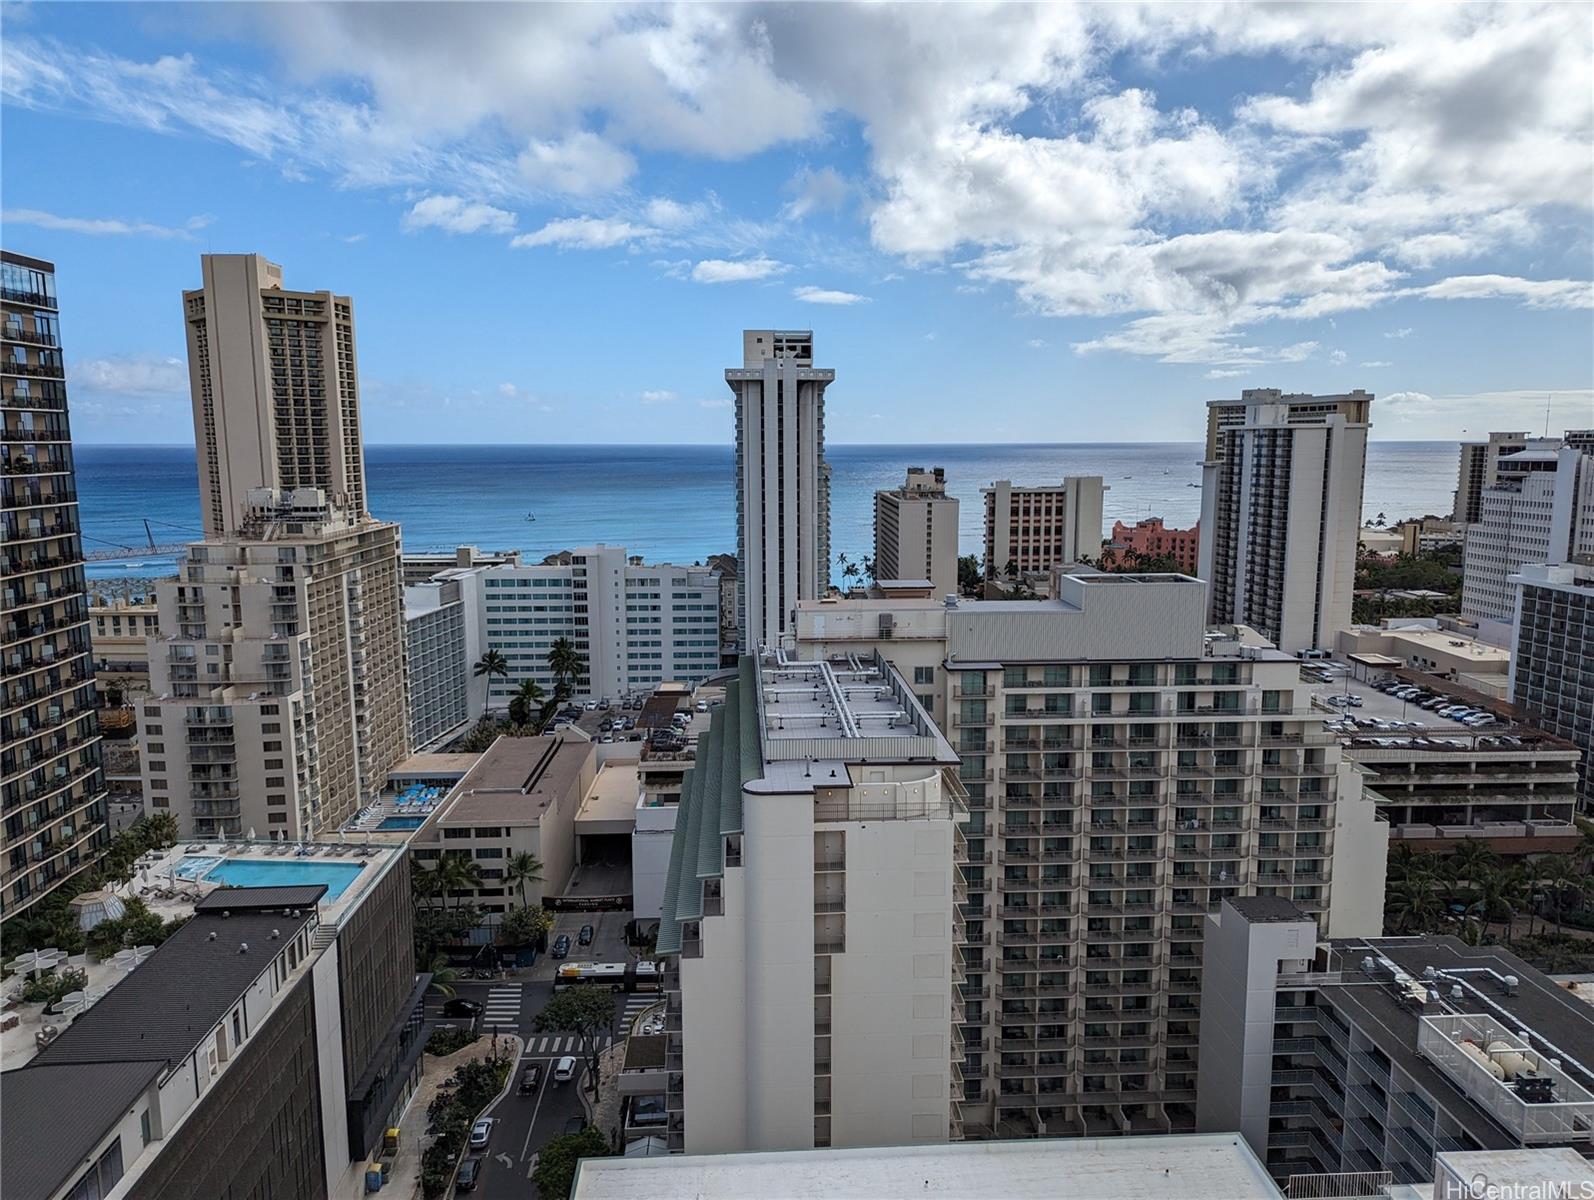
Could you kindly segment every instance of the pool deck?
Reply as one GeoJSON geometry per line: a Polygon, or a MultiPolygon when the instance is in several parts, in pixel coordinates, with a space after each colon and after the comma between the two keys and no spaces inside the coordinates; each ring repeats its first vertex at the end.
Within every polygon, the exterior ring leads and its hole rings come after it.
{"type": "MultiPolygon", "coordinates": [[[[316,853],[295,858],[296,844],[280,842],[179,842],[168,850],[148,853],[135,864],[134,879],[114,890],[124,898],[139,898],[164,921],[193,916],[195,903],[225,885],[208,879],[186,880],[176,872],[184,859],[204,857],[224,862],[348,865],[362,868],[337,897],[321,901],[318,914],[322,923],[338,924],[356,899],[406,851],[402,840],[362,839],[358,841],[308,843],[316,853]]],[[[38,1051],[36,1036],[47,1024],[62,1030],[72,1022],[70,1017],[43,1014],[44,1005],[20,1001],[22,978],[13,976],[0,985],[0,1020],[7,1026],[0,1033],[0,1067],[7,1070],[25,1065],[38,1051]]],[[[133,970],[86,954],[68,958],[63,967],[85,969],[88,979],[86,991],[96,1000],[133,970]]]]}

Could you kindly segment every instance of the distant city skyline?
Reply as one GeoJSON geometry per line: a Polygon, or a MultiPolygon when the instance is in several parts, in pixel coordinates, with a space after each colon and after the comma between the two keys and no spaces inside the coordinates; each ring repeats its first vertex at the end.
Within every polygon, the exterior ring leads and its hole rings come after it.
{"type": "Polygon", "coordinates": [[[1579,6],[1072,7],[368,5],[264,7],[8,5],[4,53],[5,229],[12,249],[56,261],[79,442],[185,444],[191,437],[180,292],[199,286],[201,252],[254,252],[361,296],[359,366],[368,443],[725,444],[734,436],[732,399],[721,373],[741,328],[813,328],[840,380],[826,415],[831,444],[950,443],[1199,441],[1208,400],[1235,399],[1246,386],[1315,393],[1374,392],[1372,440],[1481,440],[1490,430],[1543,430],[1548,395],[1550,431],[1594,425],[1591,228],[1594,50],[1579,6]]]}

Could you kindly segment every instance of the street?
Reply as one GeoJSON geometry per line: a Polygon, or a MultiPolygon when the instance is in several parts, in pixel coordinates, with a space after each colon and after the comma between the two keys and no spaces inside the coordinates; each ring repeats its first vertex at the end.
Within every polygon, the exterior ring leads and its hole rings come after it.
{"type": "MultiPolygon", "coordinates": [[[[484,1159],[475,1194],[487,1200],[526,1200],[537,1195],[530,1178],[536,1154],[551,1139],[586,1123],[580,1095],[587,1067],[580,1061],[577,1076],[568,1083],[555,1084],[552,1078],[554,1062],[567,1054],[581,1059],[578,1037],[567,1031],[536,1032],[533,1022],[552,996],[552,979],[560,963],[547,955],[520,978],[492,982],[464,980],[455,985],[456,995],[484,1004],[479,1032],[485,1037],[519,1034],[526,1047],[512,1074],[511,1090],[487,1113],[496,1121],[484,1159]],[[525,1067],[534,1062],[542,1066],[542,1077],[534,1094],[520,1095],[518,1082],[525,1067]]],[[[568,961],[625,961],[622,914],[560,913],[549,939],[566,932],[573,942],[568,961]],[[576,946],[578,931],[583,924],[593,924],[596,936],[591,946],[576,946]]],[[[661,1000],[658,993],[615,994],[613,1032],[602,1039],[605,1046],[624,1038],[637,1014],[661,1000]]],[[[432,994],[426,1001],[428,1020],[461,1022],[440,1016],[447,997],[432,994]]]]}

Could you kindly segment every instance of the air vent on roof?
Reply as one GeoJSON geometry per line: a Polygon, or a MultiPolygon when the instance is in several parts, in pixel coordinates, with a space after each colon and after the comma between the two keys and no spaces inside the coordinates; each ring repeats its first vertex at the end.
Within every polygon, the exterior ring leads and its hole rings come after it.
{"type": "Polygon", "coordinates": [[[249,948],[247,942],[241,942],[239,948],[239,954],[246,954],[249,948]]]}

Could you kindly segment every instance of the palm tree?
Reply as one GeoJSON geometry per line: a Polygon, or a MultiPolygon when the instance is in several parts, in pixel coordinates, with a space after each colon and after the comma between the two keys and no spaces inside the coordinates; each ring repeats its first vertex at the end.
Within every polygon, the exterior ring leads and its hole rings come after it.
{"type": "Polygon", "coordinates": [[[566,637],[560,637],[553,642],[547,655],[547,663],[556,680],[556,695],[563,699],[573,693],[575,681],[580,677],[584,664],[572,641],[566,637]]]}
{"type": "Polygon", "coordinates": [[[460,977],[459,971],[451,965],[446,954],[439,953],[432,960],[429,968],[431,976],[430,988],[446,996],[453,996],[456,990],[454,985],[460,977]]]}
{"type": "Polygon", "coordinates": [[[1426,931],[1436,922],[1441,910],[1440,903],[1427,881],[1413,878],[1403,881],[1390,891],[1386,899],[1386,914],[1391,918],[1396,932],[1426,931]]]}
{"type": "Polygon", "coordinates": [[[1503,915],[1507,928],[1507,941],[1510,937],[1518,906],[1522,898],[1520,872],[1496,869],[1485,872],[1475,882],[1476,896],[1468,911],[1475,912],[1482,921],[1486,933],[1489,924],[1503,915]]]}
{"type": "Polygon", "coordinates": [[[180,835],[180,827],[177,817],[170,812],[157,812],[145,817],[145,835],[149,845],[153,848],[164,848],[175,844],[180,835]]]}
{"type": "Polygon", "coordinates": [[[482,876],[476,862],[464,852],[450,851],[443,855],[436,869],[439,875],[438,886],[443,895],[454,898],[456,910],[461,899],[461,892],[478,890],[482,885],[482,876]]]}
{"type": "Polygon", "coordinates": [[[508,710],[510,719],[515,725],[530,726],[536,715],[540,710],[545,694],[535,680],[527,679],[522,682],[519,688],[509,701],[508,710]]]}
{"type": "Polygon", "coordinates": [[[528,852],[520,852],[511,856],[506,865],[504,877],[506,884],[517,887],[522,907],[526,906],[525,886],[529,882],[541,881],[543,874],[543,865],[535,856],[528,852]]]}
{"type": "Polygon", "coordinates": [[[494,678],[507,679],[509,672],[508,664],[503,654],[495,649],[488,649],[474,665],[472,671],[474,677],[486,677],[489,689],[494,678]]]}
{"type": "Polygon", "coordinates": [[[1464,881],[1475,886],[1483,875],[1495,868],[1498,860],[1492,849],[1482,840],[1470,840],[1462,843],[1448,858],[1446,866],[1453,880],[1458,883],[1464,881]]]}
{"type": "Polygon", "coordinates": [[[1579,875],[1571,859],[1565,855],[1549,855],[1538,863],[1538,876],[1544,886],[1546,898],[1550,901],[1557,932],[1561,932],[1564,899],[1568,892],[1583,893],[1586,881],[1579,875]]]}

